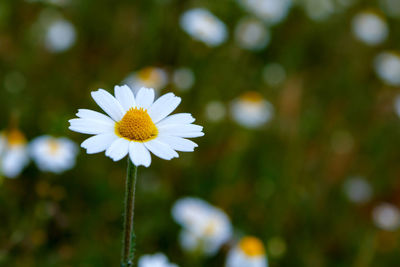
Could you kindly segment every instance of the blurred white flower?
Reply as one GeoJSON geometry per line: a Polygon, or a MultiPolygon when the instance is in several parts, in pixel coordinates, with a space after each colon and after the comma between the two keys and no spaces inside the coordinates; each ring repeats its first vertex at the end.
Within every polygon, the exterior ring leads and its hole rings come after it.
{"type": "Polygon", "coordinates": [[[52,52],[62,52],[67,50],[75,43],[76,39],[76,31],[73,25],[68,21],[63,19],[59,19],[54,21],[48,26],[45,38],[45,45],[48,50],[52,52]]]}
{"type": "Polygon", "coordinates": [[[282,84],[285,81],[286,77],[286,71],[283,67],[283,66],[277,63],[269,63],[264,67],[263,72],[263,78],[265,83],[270,86],[278,86],[282,84]]]}
{"type": "Polygon", "coordinates": [[[161,68],[153,67],[146,67],[142,69],[129,75],[124,79],[123,83],[128,85],[132,89],[134,93],[137,93],[139,89],[143,87],[155,89],[157,92],[164,88],[168,82],[168,76],[165,70],[161,68]]]}
{"type": "Polygon", "coordinates": [[[260,50],[266,47],[270,40],[270,34],[266,27],[259,20],[252,18],[242,18],[236,27],[235,33],[235,37],[236,41],[241,48],[251,50],[260,50]]]}
{"type": "Polygon", "coordinates": [[[38,167],[41,171],[46,171],[56,173],[61,173],[74,167],[75,163],[76,156],[78,152],[77,145],[69,139],[65,138],[56,138],[48,135],[44,135],[36,138],[32,140],[29,146],[30,154],[32,158],[35,162],[38,167]]]}
{"type": "Polygon", "coordinates": [[[172,214],[175,221],[183,227],[183,229],[180,235],[180,242],[182,247],[185,251],[202,253],[206,255],[212,255],[216,253],[222,245],[228,241],[232,234],[232,227],[228,216],[221,210],[200,199],[188,197],[179,200],[175,203],[172,210],[172,214]]]}
{"type": "Polygon", "coordinates": [[[395,206],[391,204],[387,203],[382,203],[374,207],[374,208],[372,212],[373,219],[376,226],[381,229],[388,231],[394,231],[398,229],[400,225],[400,213],[399,209],[395,206]]]}
{"type": "Polygon", "coordinates": [[[397,96],[396,97],[394,103],[394,108],[396,113],[400,118],[400,95],[399,95],[397,96]]]}
{"type": "Polygon", "coordinates": [[[380,0],[379,2],[382,9],[388,16],[395,17],[400,17],[400,1],[396,0],[380,0]]]}
{"type": "Polygon", "coordinates": [[[400,84],[400,55],[396,52],[382,52],[376,56],[374,62],[374,66],[375,70],[378,75],[386,84],[394,86],[399,86],[400,84]]]}
{"type": "Polygon", "coordinates": [[[388,31],[388,26],[384,18],[373,12],[367,11],[363,11],[365,12],[361,12],[354,17],[352,23],[352,28],[353,32],[358,39],[363,42],[369,45],[375,45],[379,44],[383,42],[387,39],[389,30],[388,31]]]}
{"type": "Polygon", "coordinates": [[[24,135],[20,131],[16,129],[12,129],[0,133],[0,173],[9,178],[14,178],[19,175],[29,162],[29,158],[28,151],[26,146],[27,142],[24,135]]]}
{"type": "Polygon", "coordinates": [[[176,87],[181,91],[185,91],[190,89],[193,85],[195,81],[195,77],[193,72],[191,69],[187,68],[179,68],[174,71],[173,74],[172,80],[176,87]]]}
{"type": "Polygon", "coordinates": [[[187,11],[182,15],[180,20],[180,24],[184,31],[190,35],[195,39],[203,42],[209,46],[214,47],[219,45],[223,43],[227,39],[228,33],[225,24],[210,12],[203,8],[195,8],[187,11]]]}
{"type": "Polygon", "coordinates": [[[218,101],[212,101],[208,103],[207,102],[205,109],[205,114],[208,120],[213,122],[217,122],[222,120],[225,117],[226,113],[226,108],[224,104],[222,102],[218,101]]]}
{"type": "Polygon", "coordinates": [[[135,97],[129,86],[114,86],[115,97],[103,89],[92,92],[92,96],[96,103],[105,111],[107,115],[87,109],[79,109],[77,114],[79,118],[71,119],[69,129],[76,132],[95,135],[82,142],[81,146],[86,149],[88,154],[99,153],[105,151],[105,155],[117,162],[128,155],[134,165],[149,167],[151,162],[150,152],[163,159],[168,160],[179,156],[176,151],[191,152],[198,145],[185,138],[191,138],[203,136],[202,127],[193,123],[195,119],[188,113],[181,113],[170,115],[181,102],[181,98],[176,96],[172,93],[165,94],[154,101],[155,94],[153,89],[141,88],[135,97]]]}
{"type": "Polygon", "coordinates": [[[268,263],[266,253],[262,241],[257,238],[248,236],[241,239],[240,241],[228,254],[225,267],[268,267],[268,263]]]}
{"type": "Polygon", "coordinates": [[[336,11],[334,2],[331,0],[302,0],[306,13],[310,19],[317,21],[321,21],[326,19],[330,16],[336,11]]]}
{"type": "Polygon", "coordinates": [[[257,128],[261,126],[270,121],[273,116],[274,111],[273,106],[258,93],[259,92],[250,91],[243,94],[237,99],[232,102],[231,109],[231,114],[234,120],[239,124],[245,127],[250,128],[257,128]]]}
{"type": "Polygon", "coordinates": [[[368,202],[371,198],[372,196],[372,188],[370,184],[362,177],[352,177],[346,180],[343,186],[344,186],[344,190],[349,200],[352,202],[360,204],[368,202]]]}
{"type": "Polygon", "coordinates": [[[290,8],[292,4],[292,0],[238,0],[248,11],[253,13],[253,14],[261,19],[265,22],[271,25],[279,23],[283,21],[287,16],[289,12],[290,8]]]}
{"type": "Polygon", "coordinates": [[[139,258],[138,263],[138,267],[178,267],[178,265],[170,263],[169,263],[168,259],[164,254],[160,253],[155,253],[157,254],[149,255],[144,255],[139,258]]]}

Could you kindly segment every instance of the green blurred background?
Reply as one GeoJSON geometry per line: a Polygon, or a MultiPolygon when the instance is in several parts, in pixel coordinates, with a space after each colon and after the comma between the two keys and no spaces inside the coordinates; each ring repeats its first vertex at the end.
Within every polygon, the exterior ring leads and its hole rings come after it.
{"type": "MultiPolygon", "coordinates": [[[[400,266],[400,231],[383,231],[374,225],[371,214],[373,207],[382,201],[400,206],[400,121],[393,110],[393,100],[400,88],[385,86],[374,73],[372,62],[375,55],[385,49],[398,49],[400,41],[400,21],[395,18],[388,18],[390,36],[384,44],[372,48],[355,39],[351,31],[351,19],[361,9],[379,7],[377,1],[360,1],[322,21],[311,21],[299,4],[292,8],[286,20],[271,28],[272,39],[268,47],[258,52],[246,51],[237,46],[233,38],[234,28],[239,19],[249,14],[235,1],[177,0],[110,1],[76,0],[62,6],[37,2],[0,0],[0,128],[6,128],[12,116],[17,116],[20,128],[29,139],[44,134],[68,137],[81,144],[85,136],[67,130],[69,119],[73,118],[78,107],[99,110],[90,96],[90,91],[102,88],[110,91],[130,73],[148,66],[158,66],[170,71],[183,66],[191,68],[197,80],[191,90],[181,92],[169,83],[162,92],[172,91],[183,99],[176,112],[190,112],[204,128],[205,136],[194,140],[199,146],[194,153],[180,153],[180,158],[168,162],[154,157],[150,168],[139,168],[135,221],[138,256],[159,251],[181,266],[222,266],[225,260],[226,248],[211,258],[192,258],[183,252],[178,243],[179,226],[173,221],[170,212],[174,201],[185,196],[196,196],[204,199],[226,211],[237,231],[257,236],[266,243],[270,266],[400,266]],[[276,108],[273,120],[256,131],[238,126],[230,117],[216,123],[206,118],[205,107],[211,101],[220,101],[228,108],[231,101],[248,90],[260,92],[276,108]],[[192,7],[205,7],[226,23],[230,36],[226,43],[213,49],[193,39],[178,26],[181,13],[192,7]],[[68,51],[52,54],[44,46],[36,26],[42,12],[55,12],[72,23],[76,30],[76,42],[68,51]],[[362,175],[371,184],[374,194],[368,203],[360,205],[351,204],[343,192],[343,182],[353,175],[362,175]],[[269,62],[278,62],[286,69],[286,81],[278,86],[268,86],[263,82],[262,69],[269,62]],[[277,243],[280,247],[279,253],[273,253],[277,243]]],[[[60,175],[42,173],[31,163],[17,180],[3,178],[0,187],[0,266],[118,266],[121,245],[122,219],[126,161],[114,162],[102,154],[88,155],[81,148],[75,168],[60,175]]]]}

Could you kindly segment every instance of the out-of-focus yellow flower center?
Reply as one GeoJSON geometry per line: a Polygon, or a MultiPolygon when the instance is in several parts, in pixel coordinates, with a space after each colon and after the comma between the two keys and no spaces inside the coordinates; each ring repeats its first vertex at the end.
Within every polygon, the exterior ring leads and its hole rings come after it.
{"type": "Polygon", "coordinates": [[[211,221],[206,227],[204,233],[207,236],[211,236],[215,233],[216,229],[216,223],[215,221],[211,221]]]}
{"type": "Polygon", "coordinates": [[[7,132],[6,131],[6,136],[8,143],[10,146],[14,146],[21,145],[26,143],[26,139],[24,135],[17,129],[12,129],[7,132]]]}
{"type": "Polygon", "coordinates": [[[259,103],[263,101],[262,95],[257,92],[253,91],[249,91],[241,95],[240,98],[243,101],[255,103],[259,103]]]}
{"type": "Polygon", "coordinates": [[[148,141],[155,138],[158,134],[158,130],[151,118],[145,109],[141,108],[132,108],[127,111],[122,120],[117,123],[116,122],[115,131],[118,136],[122,137],[131,141],[135,141],[140,142],[148,141]]]}
{"type": "Polygon", "coordinates": [[[253,257],[258,256],[265,255],[265,250],[263,244],[258,238],[252,237],[244,237],[239,243],[239,248],[248,256],[253,257]]]}
{"type": "Polygon", "coordinates": [[[49,145],[49,153],[52,155],[56,155],[60,148],[60,146],[59,142],[55,141],[57,140],[49,140],[48,147],[49,145]]]}
{"type": "Polygon", "coordinates": [[[157,73],[154,68],[150,67],[146,67],[138,72],[138,76],[141,80],[146,82],[150,82],[158,78],[157,75],[157,73]]]}

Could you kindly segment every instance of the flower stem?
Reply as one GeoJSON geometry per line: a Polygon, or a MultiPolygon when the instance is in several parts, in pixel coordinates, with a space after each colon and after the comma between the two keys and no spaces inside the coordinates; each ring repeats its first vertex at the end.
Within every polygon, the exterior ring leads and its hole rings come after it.
{"type": "Polygon", "coordinates": [[[134,240],[135,238],[133,226],[134,214],[134,206],[135,194],[137,175],[137,168],[131,161],[128,156],[128,161],[126,181],[125,198],[124,226],[123,233],[123,243],[121,263],[121,267],[129,267],[133,266],[134,250],[134,240]]]}

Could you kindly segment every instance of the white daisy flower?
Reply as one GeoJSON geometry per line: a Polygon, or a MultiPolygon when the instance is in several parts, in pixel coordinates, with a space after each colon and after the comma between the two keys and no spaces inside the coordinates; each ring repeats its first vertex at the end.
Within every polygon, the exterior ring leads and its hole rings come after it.
{"type": "Polygon", "coordinates": [[[142,69],[129,75],[124,79],[123,83],[127,85],[132,89],[134,93],[137,93],[139,89],[143,87],[148,88],[152,88],[159,92],[162,89],[167,85],[168,81],[168,76],[165,70],[161,68],[153,67],[146,67],[142,69]]]}
{"type": "Polygon", "coordinates": [[[292,0],[239,0],[239,4],[240,3],[249,11],[267,23],[271,25],[279,23],[283,21],[287,16],[292,5],[292,0]]]}
{"type": "Polygon", "coordinates": [[[48,27],[45,38],[45,45],[47,49],[51,52],[62,52],[68,50],[75,43],[76,39],[76,34],[75,27],[69,21],[62,19],[58,19],[50,24],[48,27]]]}
{"type": "Polygon", "coordinates": [[[47,171],[55,173],[61,173],[74,167],[75,163],[76,156],[78,152],[76,144],[70,140],[66,138],[56,138],[48,135],[44,135],[36,138],[30,142],[29,148],[31,156],[40,170],[43,171],[47,171]]]}
{"type": "Polygon", "coordinates": [[[0,133],[0,173],[9,178],[14,178],[19,175],[29,162],[29,158],[26,144],[27,142],[25,137],[19,130],[15,129],[11,129],[11,130],[0,133]]]}
{"type": "Polygon", "coordinates": [[[245,127],[250,128],[256,128],[261,126],[268,122],[272,118],[273,114],[273,106],[267,101],[258,93],[253,91],[249,91],[240,96],[240,97],[232,102],[231,109],[231,113],[234,120],[239,124],[245,127]]]}
{"type": "Polygon", "coordinates": [[[227,30],[225,24],[209,11],[203,8],[195,8],[187,11],[182,15],[180,20],[180,24],[184,31],[190,35],[195,39],[203,42],[209,46],[213,47],[217,46],[221,44],[226,40],[228,35],[227,30]]]}
{"type": "Polygon", "coordinates": [[[172,93],[167,93],[154,101],[155,94],[153,89],[141,88],[135,97],[130,88],[125,86],[115,86],[115,97],[103,89],[92,92],[92,96],[96,103],[108,114],[106,115],[88,109],[80,109],[77,114],[78,118],[69,120],[71,130],[82,133],[96,135],[84,141],[81,146],[86,149],[88,154],[97,153],[104,151],[106,155],[116,161],[120,160],[128,154],[133,164],[137,166],[142,165],[148,167],[151,162],[150,152],[159,157],[168,160],[179,156],[176,151],[182,151],[186,152],[193,151],[197,144],[187,139],[204,135],[201,126],[192,124],[195,119],[188,113],[180,113],[168,116],[180,103],[181,99],[172,93]]]}
{"type": "Polygon", "coordinates": [[[138,263],[138,267],[178,267],[178,265],[171,263],[169,263],[168,259],[164,254],[160,253],[157,253],[153,255],[144,255],[140,257],[138,263]]]}
{"type": "Polygon", "coordinates": [[[241,48],[249,50],[260,50],[266,47],[270,40],[270,34],[266,27],[259,20],[252,18],[245,18],[240,20],[236,28],[235,33],[235,37],[236,41],[241,48]]]}
{"type": "Polygon", "coordinates": [[[389,32],[387,23],[384,19],[376,13],[368,11],[365,11],[358,14],[353,18],[352,25],[352,29],[355,36],[361,41],[369,45],[376,45],[380,44],[386,40],[389,32]]]}
{"type": "Polygon", "coordinates": [[[371,199],[372,195],[372,188],[370,184],[362,177],[350,177],[344,184],[344,190],[349,200],[352,202],[360,204],[368,202],[371,199]]]}
{"type": "Polygon", "coordinates": [[[221,210],[200,199],[188,197],[178,200],[175,204],[172,210],[172,214],[175,221],[181,225],[183,229],[180,235],[180,244],[185,251],[202,253],[206,255],[212,255],[216,253],[222,245],[230,239],[232,235],[232,227],[228,216],[221,210]]]}
{"type": "Polygon", "coordinates": [[[375,57],[374,64],[375,70],[378,75],[386,84],[394,86],[399,86],[400,84],[400,57],[399,53],[395,52],[382,52],[375,57]]]}
{"type": "Polygon", "coordinates": [[[373,208],[372,215],[373,219],[376,226],[381,229],[383,230],[390,231],[394,231],[398,229],[400,225],[400,210],[395,206],[391,204],[387,203],[382,203],[373,208]]]}
{"type": "Polygon", "coordinates": [[[263,243],[257,238],[248,236],[241,239],[239,243],[228,253],[226,264],[225,267],[268,267],[268,263],[263,243]]]}
{"type": "Polygon", "coordinates": [[[191,69],[187,68],[179,68],[174,71],[173,74],[172,80],[176,87],[181,91],[186,91],[190,89],[193,85],[195,81],[195,77],[193,72],[191,69]]]}

